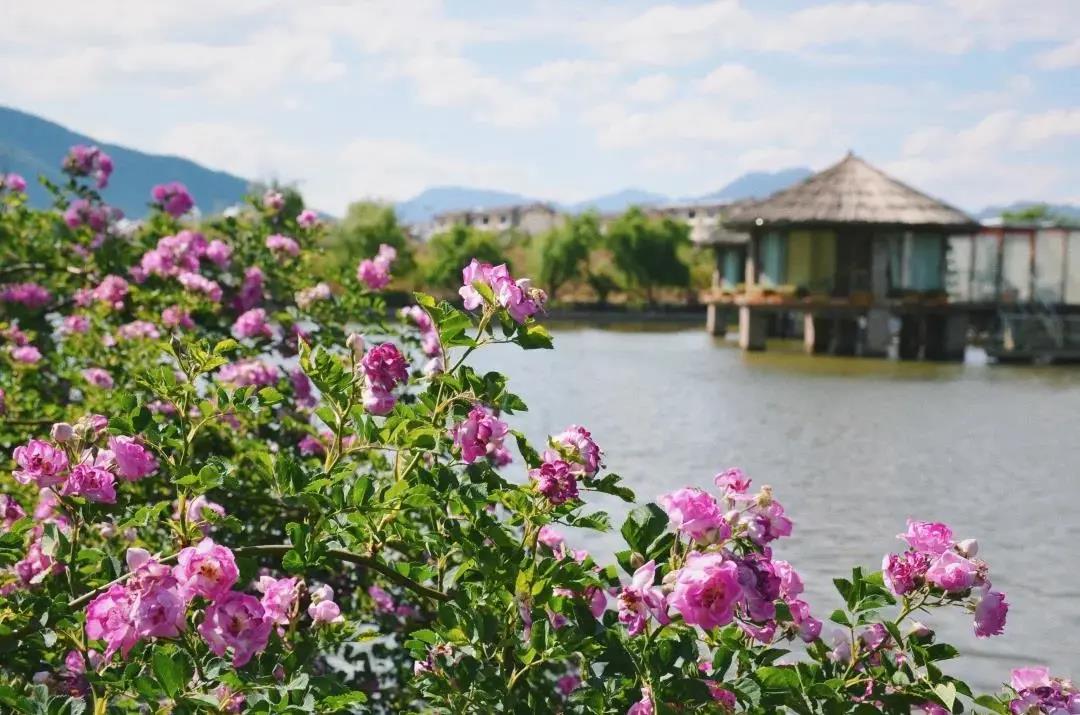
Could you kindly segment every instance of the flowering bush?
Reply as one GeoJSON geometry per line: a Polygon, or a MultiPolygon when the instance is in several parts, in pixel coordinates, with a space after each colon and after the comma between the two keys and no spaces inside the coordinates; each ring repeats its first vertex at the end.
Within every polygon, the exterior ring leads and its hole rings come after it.
{"type": "Polygon", "coordinates": [[[308,209],[293,215],[275,190],[224,216],[182,224],[194,201],[181,184],[164,183],[148,193],[152,214],[139,224],[121,223],[95,190],[107,182],[113,163],[95,148],[76,147],[65,161],[70,183],[54,190],[56,211],[29,210],[21,177],[4,176],[0,196],[0,440],[7,461],[0,475],[0,704],[4,713],[211,712],[755,712],[959,712],[975,703],[996,712],[1080,713],[1080,692],[1040,668],[1019,669],[1001,696],[978,696],[937,664],[958,654],[912,617],[944,609],[969,613],[975,637],[996,636],[1004,630],[1008,606],[971,539],[958,541],[944,524],[911,521],[901,537],[907,548],[885,557],[882,571],[835,580],[846,607],[827,615],[813,612],[797,570],[773,552],[796,528],[768,486],[756,490],[738,469],[716,475],[715,490],[679,489],[632,509],[619,530],[628,547],[603,565],[560,530],[608,530],[612,519],[587,504],[599,492],[634,501],[585,426],[558,426],[539,451],[512,424],[525,405],[501,374],[476,372],[467,361],[478,348],[497,343],[550,349],[552,338],[536,320],[546,296],[502,267],[474,261],[462,268],[461,309],[423,294],[394,321],[377,293],[389,278],[392,248],[337,275],[316,272],[322,222],[308,209]]]}

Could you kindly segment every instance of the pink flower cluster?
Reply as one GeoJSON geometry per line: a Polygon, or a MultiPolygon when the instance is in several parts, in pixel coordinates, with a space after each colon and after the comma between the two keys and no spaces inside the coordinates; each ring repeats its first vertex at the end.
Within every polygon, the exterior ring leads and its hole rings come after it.
{"type": "Polygon", "coordinates": [[[381,343],[370,350],[360,359],[360,366],[365,377],[362,393],[363,406],[369,413],[376,415],[386,415],[392,410],[396,401],[393,391],[398,385],[407,382],[409,366],[404,357],[393,343],[381,343]]]}
{"type": "Polygon", "coordinates": [[[1011,674],[1011,686],[1018,696],[1009,702],[1009,710],[1016,715],[1042,713],[1049,715],[1075,715],[1080,713],[1080,690],[1070,681],[1064,679],[1051,677],[1048,669],[1044,667],[1027,667],[1013,670],[1011,674]]]}
{"type": "Polygon", "coordinates": [[[121,310],[124,305],[124,301],[129,292],[129,284],[125,279],[117,275],[107,275],[98,285],[89,292],[89,298],[105,305],[114,310],[121,310]]]}
{"type": "Polygon", "coordinates": [[[217,282],[207,278],[198,273],[192,272],[182,272],[177,277],[178,282],[189,291],[203,294],[211,301],[217,303],[221,301],[222,297],[222,288],[217,282]]]}
{"type": "Polygon", "coordinates": [[[201,233],[188,230],[183,230],[174,235],[163,236],[158,240],[155,248],[148,251],[141,257],[139,270],[135,272],[137,280],[149,275],[164,277],[174,277],[184,273],[198,273],[201,264],[200,259],[206,256],[210,245],[201,233]]]}
{"type": "Polygon", "coordinates": [[[123,340],[128,341],[146,339],[156,339],[160,338],[160,333],[155,325],[149,321],[141,320],[135,320],[120,326],[117,330],[117,337],[123,340]]]}
{"type": "Polygon", "coordinates": [[[174,181],[154,186],[151,191],[151,196],[155,204],[167,213],[175,218],[179,217],[191,210],[195,206],[194,201],[187,188],[183,183],[174,181]]]}
{"type": "Polygon", "coordinates": [[[252,386],[268,386],[276,384],[279,377],[279,371],[275,366],[256,359],[247,359],[225,365],[218,371],[217,376],[218,381],[239,387],[252,386]]]}
{"type": "Polygon", "coordinates": [[[272,189],[265,192],[263,198],[263,206],[271,211],[277,211],[283,208],[285,202],[284,195],[280,192],[272,189]]]}
{"type": "Polygon", "coordinates": [[[992,590],[987,563],[975,558],[979,547],[975,540],[954,542],[952,530],[946,525],[938,522],[924,522],[909,519],[907,531],[897,537],[907,542],[909,548],[903,553],[886,555],[883,560],[882,569],[885,582],[894,593],[903,596],[925,589],[964,599],[974,613],[974,630],[977,637],[988,637],[1003,633],[1009,607],[1004,593],[992,590]]]}
{"type": "Polygon", "coordinates": [[[83,369],[82,374],[83,378],[90,384],[103,389],[111,389],[114,385],[114,381],[110,373],[102,368],[94,367],[83,369]]]}
{"type": "Polygon", "coordinates": [[[310,209],[304,209],[297,215],[297,224],[302,228],[309,229],[319,225],[319,217],[317,213],[310,209]]]}
{"type": "Polygon", "coordinates": [[[41,308],[49,304],[52,298],[51,293],[44,287],[36,283],[28,282],[0,286],[0,302],[19,304],[29,309],[36,309],[41,308]]]}
{"type": "Polygon", "coordinates": [[[73,201],[65,211],[63,217],[66,224],[73,230],[85,225],[93,231],[100,233],[105,231],[112,221],[119,220],[123,215],[119,209],[101,204],[94,203],[86,199],[79,198],[73,201]]]}
{"type": "Polygon", "coordinates": [[[295,301],[298,307],[304,310],[310,309],[315,303],[330,300],[332,297],[332,291],[330,285],[324,282],[320,282],[313,286],[298,291],[295,295],[295,301]]]}
{"type": "Polygon", "coordinates": [[[484,406],[477,404],[472,407],[465,419],[453,426],[450,433],[454,446],[460,450],[462,460],[469,465],[481,458],[487,458],[496,466],[503,466],[511,462],[511,456],[503,443],[508,433],[508,426],[484,406]]]}
{"type": "Polygon", "coordinates": [[[102,189],[107,187],[110,176],[113,170],[113,163],[110,157],[96,146],[74,145],[69,151],[62,163],[63,171],[73,177],[92,177],[96,182],[97,188],[102,189]]]}
{"type": "Polygon", "coordinates": [[[362,260],[357,267],[357,279],[367,286],[369,290],[376,291],[385,288],[391,280],[390,272],[392,264],[397,256],[396,248],[387,244],[381,244],[375,257],[362,260]]]}
{"type": "Polygon", "coordinates": [[[528,279],[513,280],[505,264],[497,266],[479,262],[475,258],[462,270],[463,285],[458,291],[463,300],[465,309],[474,311],[485,303],[484,296],[476,289],[476,284],[483,284],[490,289],[498,306],[506,310],[516,322],[523,323],[531,316],[542,310],[546,297],[543,291],[532,287],[528,279]]]}
{"type": "Polygon", "coordinates": [[[161,321],[163,326],[170,329],[177,328],[181,328],[189,330],[194,329],[195,324],[189,312],[181,308],[177,304],[164,309],[161,314],[161,321]]]}
{"type": "Polygon", "coordinates": [[[662,624],[669,623],[667,600],[660,586],[656,584],[656,565],[654,561],[649,561],[637,569],[633,575],[631,582],[620,590],[617,598],[619,622],[626,626],[628,634],[633,637],[643,632],[650,617],[662,624]]]}
{"type": "Polygon", "coordinates": [[[237,338],[269,338],[273,336],[273,332],[267,320],[267,312],[261,308],[253,308],[244,312],[237,318],[232,327],[232,333],[237,338]]]}
{"type": "Polygon", "coordinates": [[[594,477],[602,466],[602,452],[587,429],[579,425],[571,425],[561,433],[550,438],[549,443],[552,449],[559,453],[565,460],[571,463],[573,471],[586,477],[594,477]]]}
{"type": "Polygon", "coordinates": [[[245,271],[243,282],[233,302],[234,309],[241,312],[256,306],[264,300],[264,272],[257,266],[250,266],[245,271]]]}
{"type": "Polygon", "coordinates": [[[279,234],[273,234],[266,238],[265,244],[268,249],[280,259],[284,257],[295,257],[299,255],[300,247],[297,241],[290,237],[279,234]]]}
{"type": "Polygon", "coordinates": [[[0,174],[0,190],[8,190],[19,193],[26,191],[27,183],[23,177],[16,173],[9,173],[6,175],[0,174]]]}

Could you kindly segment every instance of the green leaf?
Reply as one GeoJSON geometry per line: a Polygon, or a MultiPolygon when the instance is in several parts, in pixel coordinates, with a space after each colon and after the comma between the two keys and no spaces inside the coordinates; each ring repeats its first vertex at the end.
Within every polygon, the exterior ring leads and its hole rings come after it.
{"type": "Polygon", "coordinates": [[[175,698],[184,688],[191,677],[191,671],[186,654],[171,645],[155,648],[152,658],[152,667],[156,678],[170,698],[175,698]]]}
{"type": "Polygon", "coordinates": [[[259,401],[263,406],[269,406],[277,404],[283,401],[284,397],[276,388],[267,386],[258,391],[259,401]]]}
{"type": "Polygon", "coordinates": [[[940,698],[942,703],[947,709],[951,711],[955,702],[957,693],[955,685],[951,683],[939,683],[933,687],[934,693],[940,698]]]}
{"type": "Polygon", "coordinates": [[[791,667],[782,667],[764,666],[757,669],[755,676],[764,691],[771,692],[791,691],[799,689],[800,679],[795,669],[791,667]]]}
{"type": "Polygon", "coordinates": [[[553,339],[545,327],[535,322],[530,322],[520,327],[514,341],[516,343],[526,350],[537,349],[549,349],[553,348],[553,339]]]}
{"type": "Polygon", "coordinates": [[[635,552],[646,553],[650,544],[665,531],[668,521],[668,516],[659,506],[650,502],[631,511],[621,529],[621,533],[627,543],[635,552]]]}

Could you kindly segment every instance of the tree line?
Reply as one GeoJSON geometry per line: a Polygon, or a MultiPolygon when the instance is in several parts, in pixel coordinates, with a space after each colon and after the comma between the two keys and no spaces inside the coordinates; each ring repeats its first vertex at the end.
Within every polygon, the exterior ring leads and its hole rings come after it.
{"type": "Polygon", "coordinates": [[[693,246],[687,225],[667,217],[654,217],[636,206],[606,223],[595,211],[565,217],[562,223],[546,233],[533,236],[517,231],[494,232],[459,224],[424,241],[416,240],[399,222],[391,205],[360,201],[349,206],[345,216],[330,229],[327,239],[328,273],[339,273],[360,259],[374,255],[382,243],[395,247],[399,258],[394,271],[396,287],[405,290],[422,290],[451,293],[461,284],[460,267],[473,257],[493,264],[506,263],[514,271],[533,275],[553,302],[606,304],[613,302],[650,305],[695,302],[697,292],[708,287],[713,264],[711,251],[693,246]]]}

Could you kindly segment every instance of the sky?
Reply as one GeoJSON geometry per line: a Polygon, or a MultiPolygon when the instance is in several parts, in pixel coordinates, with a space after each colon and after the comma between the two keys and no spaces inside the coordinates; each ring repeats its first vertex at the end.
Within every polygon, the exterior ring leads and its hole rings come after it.
{"type": "Polygon", "coordinates": [[[172,153],[249,178],[295,182],[313,205],[336,214],[356,199],[406,199],[428,186],[449,184],[501,189],[558,201],[575,201],[633,186],[680,198],[714,191],[745,172],[803,166],[822,170],[851,150],[924,191],[968,209],[1023,199],[1080,203],[1080,0],[957,0],[884,2],[747,0],[660,2],[572,0],[452,1],[194,0],[155,3],[142,0],[29,0],[0,6],[0,103],[30,111],[97,138],[151,152],[172,153]]]}

